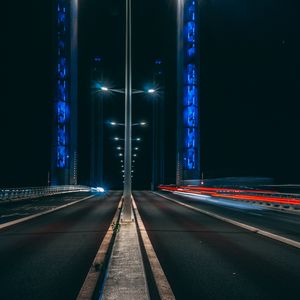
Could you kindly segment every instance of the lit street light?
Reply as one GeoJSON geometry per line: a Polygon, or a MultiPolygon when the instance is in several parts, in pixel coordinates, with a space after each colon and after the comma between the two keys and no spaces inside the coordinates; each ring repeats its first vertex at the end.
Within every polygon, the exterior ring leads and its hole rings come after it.
{"type": "MultiPolygon", "coordinates": [[[[125,124],[123,123],[116,122],[112,121],[107,122],[112,126],[125,126],[125,124]]],[[[145,126],[148,124],[145,122],[140,122],[136,123],[132,123],[131,126],[145,126]]]]}
{"type": "MultiPolygon", "coordinates": [[[[122,94],[126,94],[126,89],[110,88],[103,86],[99,89],[99,91],[106,92],[110,92],[122,94]]],[[[155,89],[151,88],[147,90],[132,89],[132,93],[130,94],[152,94],[158,92],[155,89]]],[[[101,85],[100,82],[99,85],[101,85]]]]}
{"type": "MultiPolygon", "coordinates": [[[[114,140],[117,141],[124,141],[126,140],[118,137],[114,137],[114,140]]],[[[139,137],[137,138],[132,138],[131,141],[139,141],[143,140],[139,137]]]]}
{"type": "MultiPolygon", "coordinates": [[[[132,102],[132,94],[141,92],[137,90],[132,90],[132,41],[131,43],[132,35],[132,9],[131,0],[126,0],[126,26],[125,49],[125,90],[111,90],[116,92],[125,94],[125,113],[124,154],[124,164],[125,168],[124,177],[123,204],[122,212],[121,217],[121,221],[130,222],[133,220],[132,207],[132,177],[131,173],[132,157],[132,102]]],[[[149,93],[152,93],[156,90],[150,89],[152,91],[148,90],[149,93]]],[[[105,92],[109,91],[110,89],[105,90],[100,89],[105,92]]],[[[138,138],[135,140],[139,141],[142,139],[138,138]]],[[[120,140],[118,138],[114,140],[120,140]]]]}

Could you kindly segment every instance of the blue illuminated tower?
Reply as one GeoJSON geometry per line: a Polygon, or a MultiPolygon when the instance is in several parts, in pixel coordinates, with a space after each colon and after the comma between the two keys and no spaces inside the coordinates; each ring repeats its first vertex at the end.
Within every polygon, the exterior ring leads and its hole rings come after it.
{"type": "Polygon", "coordinates": [[[177,72],[178,76],[177,81],[178,86],[177,97],[178,104],[177,127],[177,174],[176,181],[177,185],[183,184],[188,180],[198,180],[200,177],[200,140],[199,117],[199,70],[198,41],[198,2],[195,0],[178,0],[178,34],[177,65],[177,72]]]}
{"type": "Polygon", "coordinates": [[[56,34],[55,39],[56,51],[55,82],[54,113],[53,140],[51,176],[51,185],[60,185],[77,184],[77,44],[78,0],[56,0],[54,4],[55,14],[55,28],[56,34]]]}

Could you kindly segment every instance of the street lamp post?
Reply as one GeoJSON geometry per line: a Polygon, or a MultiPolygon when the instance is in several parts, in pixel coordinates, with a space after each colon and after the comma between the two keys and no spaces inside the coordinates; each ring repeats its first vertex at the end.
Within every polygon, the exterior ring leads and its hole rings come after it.
{"type": "Polygon", "coordinates": [[[124,178],[123,201],[123,207],[121,219],[124,222],[132,222],[132,201],[131,178],[131,148],[132,128],[131,124],[132,122],[131,117],[132,119],[132,82],[131,41],[131,0],[126,0],[126,38],[125,61],[125,136],[124,163],[124,178]]]}
{"type": "MultiPolygon", "coordinates": [[[[125,58],[125,131],[124,138],[125,136],[124,159],[124,178],[123,201],[123,205],[121,217],[121,221],[126,222],[130,222],[133,220],[132,207],[132,199],[131,176],[131,169],[132,157],[131,152],[132,144],[132,94],[135,93],[136,94],[144,91],[137,91],[139,90],[132,91],[132,62],[131,39],[131,31],[132,17],[131,0],[126,0],[126,17],[125,58]]],[[[105,87],[101,87],[101,91],[107,92],[109,89],[105,87]]],[[[147,93],[155,93],[155,89],[149,89],[147,93]]],[[[114,90],[113,91],[122,93],[124,91],[114,90]]]]}

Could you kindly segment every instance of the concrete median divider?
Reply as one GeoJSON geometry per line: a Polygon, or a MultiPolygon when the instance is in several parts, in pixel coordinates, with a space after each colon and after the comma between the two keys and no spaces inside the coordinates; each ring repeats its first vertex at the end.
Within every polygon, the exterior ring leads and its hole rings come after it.
{"type": "MultiPolygon", "coordinates": [[[[116,225],[118,224],[121,212],[122,204],[122,200],[120,200],[117,211],[116,212],[108,230],[104,238],[96,255],[84,282],[78,295],[76,299],[79,300],[91,300],[95,298],[95,293],[99,290],[97,284],[101,285],[100,280],[101,277],[104,277],[106,270],[105,265],[109,259],[109,249],[111,245],[114,234],[116,234],[117,229],[116,225]]],[[[99,297],[96,298],[99,299],[99,297]]]]}
{"type": "Polygon", "coordinates": [[[137,223],[146,252],[150,265],[151,269],[155,282],[159,295],[162,300],[175,300],[175,297],[168,281],[159,261],[156,254],[148,235],[144,225],[137,208],[137,207],[135,202],[133,198],[133,206],[135,218],[137,223]]]}
{"type": "Polygon", "coordinates": [[[151,243],[140,216],[134,198],[133,203],[134,222],[129,222],[119,223],[122,206],[122,199],[120,202],[116,213],[109,229],[104,238],[77,298],[77,300],[90,300],[94,299],[113,300],[150,300],[149,291],[139,237],[139,232],[141,237],[151,269],[153,276],[159,295],[162,300],[175,300],[175,297],[159,262],[151,243]],[[115,227],[116,223],[120,226],[115,227]]]}

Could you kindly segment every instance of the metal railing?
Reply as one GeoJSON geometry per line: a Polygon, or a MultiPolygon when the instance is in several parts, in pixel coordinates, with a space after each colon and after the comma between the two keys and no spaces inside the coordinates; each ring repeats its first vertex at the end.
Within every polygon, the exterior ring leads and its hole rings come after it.
{"type": "Polygon", "coordinates": [[[0,203],[19,200],[36,198],[53,195],[66,193],[77,192],[89,192],[91,191],[90,187],[86,186],[74,185],[65,185],[63,186],[57,186],[37,187],[15,188],[4,188],[0,189],[0,203]]]}

